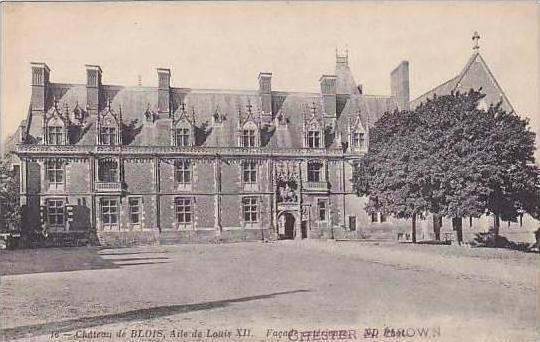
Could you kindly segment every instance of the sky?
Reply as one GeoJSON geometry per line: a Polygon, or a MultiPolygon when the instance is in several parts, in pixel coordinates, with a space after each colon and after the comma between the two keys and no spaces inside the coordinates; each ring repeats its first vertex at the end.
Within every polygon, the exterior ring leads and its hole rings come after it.
{"type": "Polygon", "coordinates": [[[531,128],[540,136],[540,54],[539,5],[533,2],[453,2],[257,2],[253,3],[241,2],[214,3],[210,2],[52,3],[1,3],[0,108],[1,141],[14,132],[26,115],[30,98],[30,62],[46,62],[51,69],[51,82],[85,84],[85,64],[97,64],[103,68],[103,84],[137,85],[139,76],[143,85],[157,86],[157,67],[171,68],[173,87],[244,89],[257,89],[257,74],[262,71],[273,72],[272,86],[274,90],[319,92],[319,76],[334,72],[336,48],[349,51],[349,64],[356,81],[363,85],[364,93],[378,95],[390,94],[390,73],[403,59],[410,62],[411,100],[459,73],[472,53],[472,33],[477,30],[480,35],[480,52],[519,115],[531,118],[531,128]]]}

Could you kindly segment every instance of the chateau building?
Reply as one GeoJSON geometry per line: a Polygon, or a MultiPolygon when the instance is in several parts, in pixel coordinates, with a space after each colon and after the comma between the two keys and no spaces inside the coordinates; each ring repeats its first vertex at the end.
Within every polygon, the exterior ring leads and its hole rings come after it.
{"type": "Polygon", "coordinates": [[[403,60],[390,75],[391,88],[388,96],[369,95],[356,83],[350,70],[348,53],[336,55],[335,74],[320,76],[320,93],[281,92],[272,88],[272,73],[262,71],[258,76],[258,89],[244,91],[195,89],[171,86],[171,70],[157,68],[158,87],[104,85],[104,73],[98,65],[86,65],[86,84],[68,84],[51,82],[49,67],[43,63],[32,63],[32,92],[27,119],[22,123],[16,153],[20,160],[21,182],[21,202],[24,214],[23,229],[49,238],[98,240],[102,245],[126,245],[134,243],[160,243],[320,238],[367,238],[409,230],[409,223],[364,211],[364,199],[357,197],[351,183],[353,164],[367,152],[370,128],[384,112],[413,107],[432,94],[444,94],[456,89],[483,88],[488,103],[501,101],[509,109],[511,105],[489,70],[475,45],[474,53],[464,69],[458,76],[412,102],[409,98],[409,63],[403,60]]]}

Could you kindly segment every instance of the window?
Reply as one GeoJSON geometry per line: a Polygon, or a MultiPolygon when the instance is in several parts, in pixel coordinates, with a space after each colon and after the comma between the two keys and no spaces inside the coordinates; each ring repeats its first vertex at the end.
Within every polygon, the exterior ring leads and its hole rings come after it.
{"type": "Polygon", "coordinates": [[[183,197],[179,197],[175,199],[175,208],[176,222],[183,224],[192,223],[192,217],[193,213],[192,208],[192,199],[183,197]]]}
{"type": "Polygon", "coordinates": [[[64,144],[63,133],[63,127],[59,126],[49,126],[48,129],[48,143],[51,145],[60,145],[64,144]]]}
{"type": "Polygon", "coordinates": [[[365,144],[364,146],[365,142],[364,133],[363,133],[356,132],[352,134],[352,147],[355,148],[364,148],[365,144]]]}
{"type": "Polygon", "coordinates": [[[176,131],[176,146],[189,146],[190,142],[190,129],[188,128],[177,128],[176,131]]]}
{"type": "Polygon", "coordinates": [[[256,183],[257,181],[257,163],[255,162],[245,162],[242,164],[243,170],[243,178],[242,178],[244,183],[256,183]]]}
{"type": "Polygon", "coordinates": [[[141,199],[139,198],[129,198],[129,219],[131,224],[140,224],[141,218],[141,199]]]}
{"type": "Polygon", "coordinates": [[[189,184],[191,181],[191,165],[190,161],[184,160],[180,160],[175,162],[175,179],[177,183],[184,184],[189,184]]]}
{"type": "Polygon", "coordinates": [[[54,226],[64,226],[65,222],[64,200],[59,199],[48,199],[47,202],[47,221],[49,225],[54,226]]]}
{"type": "Polygon", "coordinates": [[[258,220],[258,201],[256,197],[244,197],[242,200],[244,221],[250,223],[257,222],[258,220]]]}
{"type": "Polygon", "coordinates": [[[371,222],[374,223],[378,222],[378,213],[374,212],[372,212],[371,215],[371,222]]]}
{"type": "Polygon", "coordinates": [[[47,177],[49,184],[49,185],[53,185],[57,186],[63,184],[64,180],[64,175],[63,164],[61,161],[57,160],[49,160],[51,161],[47,161],[46,165],[47,177]]]}
{"type": "Polygon", "coordinates": [[[319,221],[323,221],[323,222],[327,221],[327,214],[328,210],[327,205],[327,201],[325,200],[319,199],[318,202],[318,215],[319,221]]]}
{"type": "Polygon", "coordinates": [[[241,139],[241,146],[244,147],[255,147],[256,145],[256,131],[253,129],[244,129],[242,130],[241,139]]]}
{"type": "Polygon", "coordinates": [[[116,145],[116,128],[114,127],[101,127],[100,136],[102,146],[103,145],[116,145]]]}
{"type": "Polygon", "coordinates": [[[381,223],[386,222],[387,218],[386,220],[386,215],[382,213],[380,213],[380,221],[381,223]]]}
{"type": "Polygon", "coordinates": [[[308,132],[308,147],[313,148],[318,148],[321,146],[320,131],[311,130],[309,131],[308,132]]]}
{"type": "Polygon", "coordinates": [[[112,228],[116,226],[118,222],[118,200],[114,199],[102,198],[101,201],[101,217],[104,228],[112,228]]]}
{"type": "Polygon", "coordinates": [[[118,162],[111,160],[100,160],[98,167],[98,180],[101,182],[119,182],[118,166],[118,162]]]}
{"type": "Polygon", "coordinates": [[[349,216],[349,230],[352,231],[356,231],[356,216],[349,216]]]}
{"type": "Polygon", "coordinates": [[[308,182],[320,182],[322,179],[321,174],[322,168],[322,164],[320,163],[312,162],[307,164],[307,172],[308,182]]]}

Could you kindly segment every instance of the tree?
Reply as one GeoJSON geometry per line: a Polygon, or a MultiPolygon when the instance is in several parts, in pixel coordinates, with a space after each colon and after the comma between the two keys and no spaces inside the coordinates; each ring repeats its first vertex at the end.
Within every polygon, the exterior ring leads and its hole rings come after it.
{"type": "Polygon", "coordinates": [[[14,230],[18,231],[20,227],[21,213],[20,207],[18,175],[15,172],[6,161],[0,160],[0,232],[6,233],[14,230]]]}
{"type": "Polygon", "coordinates": [[[416,220],[418,215],[426,211],[428,202],[424,199],[423,188],[423,181],[422,160],[426,158],[421,142],[417,137],[419,124],[413,112],[406,111],[387,113],[377,122],[370,133],[368,154],[356,164],[352,180],[356,193],[361,196],[366,195],[370,198],[365,209],[369,212],[381,211],[386,214],[391,214],[396,217],[412,219],[412,241],[416,243],[416,220]]]}
{"type": "MultiPolygon", "coordinates": [[[[520,118],[514,113],[505,112],[499,104],[490,107],[487,111],[479,109],[478,103],[486,95],[471,89],[467,94],[455,93],[430,99],[412,111],[386,113],[375,125],[370,134],[370,151],[354,170],[353,183],[358,194],[369,196],[368,210],[376,208],[399,217],[413,217],[413,237],[415,233],[414,221],[417,214],[426,212],[451,218],[458,242],[462,242],[462,217],[478,217],[488,212],[507,220],[516,218],[522,211],[533,212],[538,210],[538,169],[534,164],[534,134],[528,129],[528,121],[520,118]]],[[[498,234],[498,224],[494,229],[498,234]]]]}

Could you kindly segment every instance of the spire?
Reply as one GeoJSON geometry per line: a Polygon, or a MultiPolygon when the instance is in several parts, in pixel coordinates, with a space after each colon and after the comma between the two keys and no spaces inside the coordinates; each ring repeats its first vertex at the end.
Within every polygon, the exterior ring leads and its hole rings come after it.
{"type": "Polygon", "coordinates": [[[478,33],[479,32],[475,31],[473,37],[472,35],[473,45],[473,52],[476,53],[474,54],[479,53],[479,47],[480,49],[478,42],[479,44],[479,39],[481,38],[478,33]]]}

